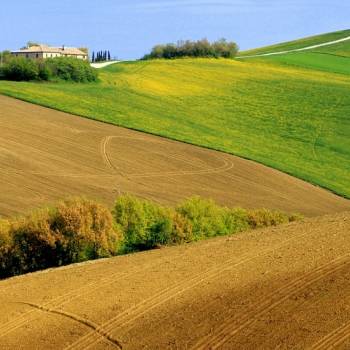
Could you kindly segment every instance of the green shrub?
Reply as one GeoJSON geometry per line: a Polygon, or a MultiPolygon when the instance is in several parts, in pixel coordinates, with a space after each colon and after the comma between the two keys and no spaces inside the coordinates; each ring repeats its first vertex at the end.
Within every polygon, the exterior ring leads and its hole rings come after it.
{"type": "Polygon", "coordinates": [[[140,199],[129,195],[119,196],[115,204],[113,214],[117,224],[123,232],[124,241],[124,251],[130,251],[150,249],[160,245],[170,244],[172,240],[175,240],[174,236],[173,213],[171,209],[165,208],[153,202],[140,199]]]}
{"type": "Polygon", "coordinates": [[[177,212],[188,220],[192,225],[192,231],[194,239],[197,240],[208,237],[213,237],[219,235],[223,235],[231,233],[231,220],[227,217],[230,215],[228,209],[216,205],[214,201],[200,198],[201,197],[193,197],[180,204],[176,209],[177,212]]]}
{"type": "Polygon", "coordinates": [[[250,226],[248,220],[248,211],[244,209],[240,208],[229,209],[225,217],[225,223],[230,233],[235,233],[243,231],[250,229],[250,226]]]}
{"type": "Polygon", "coordinates": [[[249,210],[238,208],[231,209],[219,206],[210,200],[193,197],[183,202],[175,208],[169,208],[151,201],[140,199],[130,195],[124,195],[117,198],[112,214],[105,206],[90,200],[77,198],[60,202],[55,208],[38,210],[25,217],[11,220],[0,220],[0,278],[51,267],[116,255],[122,253],[150,249],[165,245],[180,244],[215,236],[230,234],[250,229],[272,226],[301,219],[300,215],[295,214],[291,215],[265,209],[249,210]]]}
{"type": "Polygon", "coordinates": [[[12,57],[12,58],[8,60],[4,66],[0,71],[0,79],[19,81],[25,81],[38,80],[47,81],[52,79],[79,82],[83,82],[81,83],[96,81],[98,77],[97,70],[92,68],[89,63],[86,61],[71,57],[62,57],[52,58],[45,60],[34,60],[21,57],[17,58],[12,57]]]}
{"type": "Polygon", "coordinates": [[[90,66],[89,62],[82,60],[70,57],[58,57],[45,60],[45,65],[51,73],[51,76],[60,79],[68,81],[81,82],[89,82],[96,81],[98,76],[97,71],[90,66]]]}
{"type": "Polygon", "coordinates": [[[36,61],[20,57],[18,58],[13,58],[6,63],[2,71],[3,78],[8,80],[21,81],[25,81],[38,80],[39,76],[39,70],[38,65],[36,61]]]}
{"type": "Polygon", "coordinates": [[[38,62],[38,76],[39,80],[47,81],[51,79],[52,73],[47,65],[44,61],[40,61],[42,62],[38,62]]]}

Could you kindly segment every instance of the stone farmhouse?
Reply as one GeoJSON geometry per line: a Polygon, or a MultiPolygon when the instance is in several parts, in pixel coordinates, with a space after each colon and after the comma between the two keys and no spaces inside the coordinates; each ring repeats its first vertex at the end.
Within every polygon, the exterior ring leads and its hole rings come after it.
{"type": "Polygon", "coordinates": [[[66,46],[58,47],[53,47],[45,45],[35,45],[15,51],[10,52],[17,57],[24,57],[30,59],[44,59],[58,57],[73,57],[84,60],[88,60],[88,51],[84,49],[84,51],[81,49],[70,47],[64,47],[66,46]]]}

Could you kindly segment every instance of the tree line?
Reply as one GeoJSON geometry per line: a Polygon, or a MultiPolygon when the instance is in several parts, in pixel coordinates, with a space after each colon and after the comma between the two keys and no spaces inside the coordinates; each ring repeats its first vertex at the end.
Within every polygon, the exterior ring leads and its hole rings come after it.
{"type": "Polygon", "coordinates": [[[22,57],[15,57],[6,54],[0,56],[0,80],[25,81],[54,81],[61,80],[78,82],[83,83],[96,81],[98,77],[97,70],[90,66],[89,62],[71,57],[59,57],[42,60],[29,59],[22,57]]]}
{"type": "Polygon", "coordinates": [[[112,210],[99,203],[91,200],[78,198],[60,202],[54,207],[41,209],[31,213],[24,217],[18,217],[7,219],[0,218],[0,279],[15,275],[52,267],[60,266],[92,259],[107,257],[169,245],[176,245],[218,236],[295,221],[300,219],[300,215],[291,215],[280,212],[263,209],[250,210],[222,207],[210,200],[194,197],[188,199],[174,207],[167,207],[154,202],[127,195],[123,195],[117,199],[112,210]]]}
{"type": "Polygon", "coordinates": [[[150,53],[143,57],[144,60],[153,59],[160,59],[158,58],[170,59],[184,57],[204,57],[221,58],[219,57],[228,58],[233,58],[237,55],[238,51],[238,45],[234,42],[227,41],[226,39],[221,39],[217,41],[210,42],[206,39],[201,39],[203,40],[193,41],[188,40],[184,41],[179,41],[175,44],[173,43],[162,45],[158,45],[154,46],[150,53]]]}
{"type": "Polygon", "coordinates": [[[91,60],[92,62],[96,62],[111,61],[111,55],[109,50],[104,50],[106,51],[97,51],[95,54],[94,50],[92,54],[92,58],[91,60]]]}

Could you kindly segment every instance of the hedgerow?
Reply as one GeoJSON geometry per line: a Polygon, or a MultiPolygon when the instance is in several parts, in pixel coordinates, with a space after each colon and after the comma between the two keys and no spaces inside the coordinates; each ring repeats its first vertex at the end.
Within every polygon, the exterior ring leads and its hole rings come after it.
{"type": "Polygon", "coordinates": [[[18,81],[38,81],[61,80],[83,83],[96,81],[98,77],[97,70],[91,67],[89,63],[86,61],[70,57],[62,57],[52,58],[45,60],[34,60],[21,57],[13,57],[7,61],[1,69],[0,74],[0,79],[18,81]]]}
{"type": "Polygon", "coordinates": [[[157,59],[171,59],[183,57],[201,57],[220,58],[218,57],[227,58],[233,58],[237,55],[238,51],[238,45],[234,42],[229,42],[225,39],[221,39],[217,41],[211,43],[206,39],[201,39],[203,40],[193,41],[188,40],[184,41],[178,41],[177,44],[172,44],[158,45],[154,46],[150,53],[144,56],[142,60],[157,59]]]}
{"type": "Polygon", "coordinates": [[[115,220],[123,235],[123,251],[127,252],[150,249],[163,245],[177,244],[192,241],[192,223],[185,217],[178,214],[174,209],[165,207],[153,202],[128,195],[125,195],[118,198],[115,204],[113,212],[115,220]]]}
{"type": "Polygon", "coordinates": [[[181,244],[217,236],[227,235],[246,230],[276,225],[301,219],[300,215],[289,215],[281,212],[264,209],[250,210],[222,207],[211,200],[194,197],[187,199],[175,207],[167,207],[154,202],[129,195],[123,195],[117,199],[112,211],[103,205],[94,201],[82,198],[71,199],[60,202],[54,207],[37,210],[26,216],[7,220],[0,220],[0,278],[68,264],[126,253],[145,250],[163,246],[181,244]]]}

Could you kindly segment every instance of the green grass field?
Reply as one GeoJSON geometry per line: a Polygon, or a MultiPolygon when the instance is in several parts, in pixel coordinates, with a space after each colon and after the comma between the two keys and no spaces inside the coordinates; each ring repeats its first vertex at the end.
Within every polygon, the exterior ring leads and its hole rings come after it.
{"type": "Polygon", "coordinates": [[[317,70],[334,73],[338,73],[346,75],[350,75],[350,49],[349,52],[349,57],[336,55],[337,54],[331,54],[324,52],[303,52],[291,53],[280,55],[271,56],[258,58],[251,58],[248,60],[253,60],[257,62],[270,62],[276,64],[280,64],[292,66],[301,67],[309,69],[317,70]]]}
{"type": "MultiPolygon", "coordinates": [[[[269,53],[275,52],[282,51],[292,50],[315,45],[337,40],[345,37],[350,36],[350,29],[344,30],[335,32],[318,35],[300,39],[288,42],[285,42],[256,49],[248,50],[240,52],[240,55],[253,55],[269,53]]],[[[334,52],[335,46],[323,46],[322,50],[333,52],[334,52]]],[[[334,44],[341,48],[345,47],[343,42],[338,44],[334,44]]],[[[321,48],[316,48],[317,51],[321,50],[321,48]]]]}
{"type": "Polygon", "coordinates": [[[128,62],[113,65],[100,71],[100,82],[88,84],[60,83],[28,83],[0,82],[0,92],[12,96],[50,107],[95,119],[239,155],[281,170],[350,198],[350,92],[349,60],[331,55],[299,53],[287,57],[295,62],[285,62],[283,57],[238,61],[232,60],[189,59],[128,62]]]}
{"type": "Polygon", "coordinates": [[[331,55],[334,55],[346,57],[350,57],[350,41],[346,41],[346,42],[339,43],[329,46],[320,47],[313,50],[314,52],[327,53],[331,55]]]}

